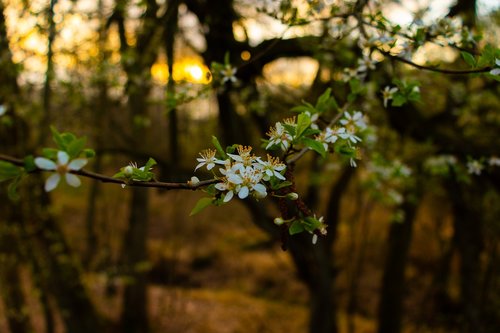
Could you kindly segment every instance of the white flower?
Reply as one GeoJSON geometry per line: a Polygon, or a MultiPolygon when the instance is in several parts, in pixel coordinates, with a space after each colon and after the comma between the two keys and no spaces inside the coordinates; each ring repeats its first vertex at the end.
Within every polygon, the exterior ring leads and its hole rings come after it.
{"type": "Polygon", "coordinates": [[[223,84],[230,81],[230,82],[235,83],[237,80],[236,76],[237,69],[230,66],[231,65],[226,65],[223,70],[222,69],[220,73],[222,76],[222,82],[223,84]]]}
{"type": "Polygon", "coordinates": [[[223,202],[229,202],[232,198],[234,194],[235,185],[231,183],[225,178],[222,183],[217,183],[215,186],[216,189],[220,191],[227,191],[224,196],[223,202]]]}
{"type": "Polygon", "coordinates": [[[383,103],[384,107],[388,107],[387,106],[388,101],[393,99],[394,94],[398,91],[398,88],[396,87],[391,88],[388,86],[386,86],[384,90],[382,90],[383,103]]]}
{"type": "Polygon", "coordinates": [[[227,191],[224,197],[224,202],[228,202],[236,193],[240,199],[245,199],[251,194],[257,198],[263,198],[268,195],[266,187],[259,182],[263,179],[263,171],[252,166],[243,167],[240,163],[238,167],[233,166],[225,170],[224,171],[225,177],[222,183],[215,184],[215,188],[221,191],[227,191]]]}
{"type": "Polygon", "coordinates": [[[357,135],[356,137],[354,130],[353,132],[353,128],[349,128],[343,133],[339,134],[339,136],[343,139],[347,140],[355,144],[362,141],[357,135]]]}
{"type": "Polygon", "coordinates": [[[500,75],[500,59],[495,59],[495,64],[497,67],[492,69],[489,73],[492,75],[500,75]]]}
{"type": "Polygon", "coordinates": [[[347,82],[351,80],[351,79],[358,78],[358,69],[356,68],[344,68],[344,70],[342,74],[342,81],[347,82]]]}
{"type": "Polygon", "coordinates": [[[53,161],[46,158],[40,157],[35,158],[35,163],[37,167],[43,170],[55,171],[57,172],[48,177],[45,184],[45,191],[49,192],[56,188],[62,176],[64,175],[66,182],[70,185],[74,187],[78,187],[81,183],[78,177],[69,172],[79,170],[89,162],[84,158],[80,158],[69,161],[69,155],[64,151],[58,151],[57,156],[57,163],[53,161]]]}
{"type": "Polygon", "coordinates": [[[467,163],[467,169],[469,174],[471,174],[480,175],[484,167],[478,160],[472,160],[468,162],[467,163]]]}
{"type": "Polygon", "coordinates": [[[286,169],[286,165],[280,162],[279,158],[272,157],[273,156],[267,155],[268,159],[267,161],[263,161],[259,159],[258,160],[258,161],[262,167],[262,171],[264,172],[263,178],[265,181],[269,181],[271,177],[275,177],[281,180],[285,180],[285,178],[280,172],[286,169]]]}
{"type": "Polygon", "coordinates": [[[376,61],[372,60],[369,56],[364,55],[363,58],[358,60],[358,66],[357,71],[360,72],[365,72],[369,70],[374,70],[375,68],[376,61]]]}
{"type": "Polygon", "coordinates": [[[4,105],[0,105],[0,116],[2,116],[6,113],[7,109],[4,105]]]}
{"type": "Polygon", "coordinates": [[[239,167],[244,167],[258,164],[255,155],[251,154],[252,148],[251,146],[246,146],[240,145],[237,147],[238,155],[234,154],[226,154],[239,164],[239,167]]]}
{"type": "Polygon", "coordinates": [[[500,158],[496,157],[497,156],[493,156],[489,158],[489,165],[492,166],[500,166],[500,158]]]}
{"type": "Polygon", "coordinates": [[[266,133],[270,138],[269,142],[266,147],[266,150],[275,145],[279,145],[283,151],[288,149],[293,138],[292,137],[286,130],[284,126],[279,122],[277,122],[275,126],[276,127],[271,127],[268,133],[266,133]]]}
{"type": "Polygon", "coordinates": [[[338,139],[340,134],[341,134],[345,133],[346,129],[343,127],[336,127],[334,128],[326,127],[324,131],[322,132],[317,136],[316,136],[315,140],[323,144],[325,150],[328,150],[328,143],[335,143],[338,139]]]}
{"type": "Polygon", "coordinates": [[[361,112],[357,111],[352,115],[348,112],[346,111],[344,114],[344,118],[340,120],[340,123],[345,126],[348,127],[356,126],[360,129],[364,129],[366,128],[366,124],[364,120],[363,115],[361,112]]]}
{"type": "Polygon", "coordinates": [[[216,164],[224,164],[224,161],[216,159],[215,157],[216,151],[211,149],[206,149],[199,153],[200,157],[202,158],[197,158],[197,161],[200,163],[196,166],[195,171],[199,168],[205,165],[207,166],[207,170],[211,170],[215,165],[216,164]]]}

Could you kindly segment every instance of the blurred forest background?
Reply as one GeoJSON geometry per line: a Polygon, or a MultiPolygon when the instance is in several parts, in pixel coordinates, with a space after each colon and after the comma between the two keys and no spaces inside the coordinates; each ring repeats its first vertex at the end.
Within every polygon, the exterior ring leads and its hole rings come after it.
{"type": "MultiPolygon", "coordinates": [[[[295,165],[300,194],[328,223],[328,235],[313,246],[310,235],[291,236],[288,251],[281,251],[280,233],[272,219],[280,214],[275,204],[235,199],[222,208],[212,207],[191,218],[189,214],[202,193],[129,188],[83,179],[81,188],[62,187],[49,194],[43,191],[44,175],[33,176],[20,185],[18,201],[10,201],[3,183],[0,192],[0,331],[13,333],[166,332],[309,332],[313,333],[352,332],[498,332],[500,328],[500,169],[486,166],[480,174],[461,172],[450,165],[500,155],[500,89],[497,81],[474,75],[449,75],[422,70],[388,59],[369,72],[363,84],[364,98],[355,101],[353,108],[364,111],[377,129],[377,140],[356,169],[335,156],[323,159],[307,155],[295,165]],[[385,109],[380,91],[395,78],[419,81],[422,101],[385,109]],[[412,175],[398,178],[404,164],[412,175]]],[[[349,90],[341,79],[344,68],[354,67],[360,55],[356,35],[335,31],[336,20],[322,19],[290,27],[284,23],[292,10],[284,0],[276,18],[261,9],[281,2],[250,0],[33,0],[0,0],[0,104],[8,109],[9,118],[0,118],[0,153],[14,156],[39,155],[42,147],[51,146],[50,127],[87,136],[88,144],[98,153],[86,169],[110,175],[132,160],[141,165],[151,156],[158,162],[157,178],[164,181],[187,181],[193,175],[198,152],[210,146],[211,135],[217,135],[224,144],[251,144],[257,148],[269,127],[304,100],[313,102],[329,87],[338,101],[345,102],[349,90]],[[214,62],[224,65],[226,54],[236,70],[237,82],[218,83],[209,66],[214,62]]],[[[500,10],[480,1],[379,1],[384,14],[402,24],[409,24],[415,11],[428,23],[441,17],[459,18],[484,39],[477,45],[499,45],[500,10]]],[[[416,62],[442,63],[447,68],[467,69],[456,48],[427,45],[412,58],[416,62]]],[[[306,14],[322,3],[346,5],[358,19],[369,10],[371,1],[305,1],[298,8],[306,14]]]]}

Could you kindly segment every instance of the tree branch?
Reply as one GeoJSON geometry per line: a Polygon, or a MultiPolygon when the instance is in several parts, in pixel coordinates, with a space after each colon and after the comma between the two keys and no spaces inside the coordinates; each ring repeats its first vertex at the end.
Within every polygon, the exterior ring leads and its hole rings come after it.
{"type": "MultiPolygon", "coordinates": [[[[143,187],[160,188],[166,190],[197,190],[199,189],[215,183],[219,181],[218,179],[212,179],[201,181],[195,184],[191,184],[190,182],[165,182],[155,181],[149,182],[127,181],[82,169],[82,170],[69,171],[70,173],[84,177],[94,179],[106,183],[111,183],[123,185],[131,187],[143,187]]],[[[23,160],[11,156],[0,154],[0,160],[5,161],[20,167],[26,166],[23,160]]],[[[31,172],[33,173],[47,171],[38,168],[31,172]]]]}
{"type": "Polygon", "coordinates": [[[477,69],[463,70],[458,70],[442,69],[435,67],[421,65],[417,64],[410,60],[393,55],[386,51],[378,49],[377,50],[386,56],[397,61],[402,62],[418,69],[452,75],[459,75],[474,74],[483,73],[491,71],[492,67],[486,67],[477,69]]]}

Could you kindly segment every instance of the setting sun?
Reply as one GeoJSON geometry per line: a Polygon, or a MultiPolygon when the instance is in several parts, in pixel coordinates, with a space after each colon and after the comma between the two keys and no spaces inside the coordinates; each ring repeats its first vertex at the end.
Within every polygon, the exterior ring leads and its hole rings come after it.
{"type": "MultiPolygon", "coordinates": [[[[173,75],[174,81],[183,81],[192,83],[205,84],[210,82],[209,76],[210,71],[200,60],[193,58],[186,58],[174,63],[173,75]]],[[[151,69],[151,75],[156,82],[160,84],[167,84],[169,76],[167,64],[164,62],[156,62],[151,69]]]]}

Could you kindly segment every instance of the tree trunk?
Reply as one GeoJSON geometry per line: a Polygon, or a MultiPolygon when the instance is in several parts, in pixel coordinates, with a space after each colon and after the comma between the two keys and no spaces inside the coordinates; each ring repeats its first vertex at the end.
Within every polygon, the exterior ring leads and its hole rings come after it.
{"type": "Polygon", "coordinates": [[[122,332],[127,333],[141,333],[148,332],[147,293],[147,273],[143,265],[147,261],[146,241],[147,237],[148,213],[148,189],[142,188],[132,188],[131,209],[129,219],[129,225],[125,235],[122,253],[127,275],[129,282],[125,288],[123,304],[123,308],[121,316],[122,332]]]}
{"type": "Polygon", "coordinates": [[[404,213],[404,220],[401,222],[392,222],[390,226],[388,240],[388,250],[384,268],[378,314],[378,333],[400,333],[402,329],[402,322],[404,311],[403,301],[406,289],[405,286],[405,272],[412,235],[413,225],[417,208],[416,204],[406,201],[400,207],[404,213]]]}
{"type": "Polygon", "coordinates": [[[462,310],[463,322],[461,329],[463,333],[472,332],[484,332],[481,320],[480,307],[480,294],[482,270],[480,257],[483,249],[483,228],[481,196],[477,197],[477,193],[481,193],[482,188],[477,187],[471,188],[472,184],[465,188],[456,183],[450,187],[450,196],[452,200],[454,216],[454,238],[460,257],[460,301],[462,310]]]}

